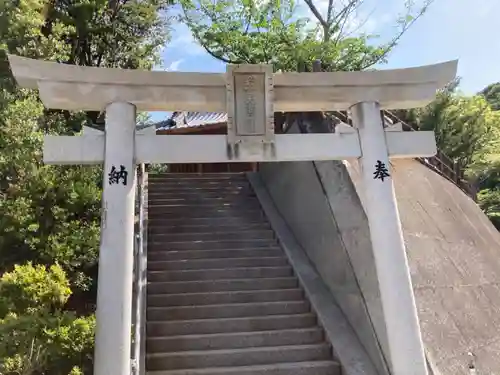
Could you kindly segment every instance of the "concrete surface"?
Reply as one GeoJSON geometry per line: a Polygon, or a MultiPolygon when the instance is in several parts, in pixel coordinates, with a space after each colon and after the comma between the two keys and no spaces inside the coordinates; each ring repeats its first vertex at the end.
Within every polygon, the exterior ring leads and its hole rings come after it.
{"type": "MultiPolygon", "coordinates": [[[[133,104],[141,111],[198,111],[223,112],[228,110],[226,99],[233,94],[226,87],[226,73],[207,73],[165,72],[76,66],[9,55],[9,61],[12,72],[18,84],[23,88],[39,89],[41,99],[47,108],[73,110],[101,110],[111,102],[127,102],[133,104]]],[[[368,101],[378,101],[384,109],[400,109],[421,107],[434,99],[436,90],[443,87],[455,77],[458,60],[438,64],[404,69],[382,70],[354,72],[288,73],[276,73],[272,75],[273,92],[272,97],[273,109],[277,112],[344,110],[359,102],[368,101]]],[[[253,69],[260,69],[259,64],[253,69]]]]}
{"type": "MultiPolygon", "coordinates": [[[[397,375],[428,375],[421,332],[408,262],[405,251],[404,238],[397,207],[395,188],[389,173],[384,169],[390,165],[388,150],[388,135],[401,132],[409,135],[409,139],[420,132],[403,132],[395,127],[386,132],[384,126],[380,109],[377,103],[358,103],[349,109],[353,125],[359,134],[362,157],[358,159],[365,189],[370,193],[365,195],[363,205],[367,220],[377,276],[388,347],[388,355],[391,359],[391,371],[397,375]]],[[[435,146],[435,137],[431,131],[432,140],[435,146]]]]}
{"type": "MultiPolygon", "coordinates": [[[[475,203],[452,183],[414,160],[399,161],[393,162],[394,174],[399,210],[405,238],[424,341],[430,359],[441,375],[469,374],[467,367],[469,360],[467,352],[475,354],[478,374],[497,374],[500,368],[500,235],[475,203]]],[[[349,163],[347,169],[357,188],[361,187],[358,163],[349,163]]]]}
{"type": "Polygon", "coordinates": [[[250,173],[249,178],[265,213],[275,232],[279,241],[304,289],[306,294],[324,329],[329,341],[332,345],[336,357],[341,363],[343,375],[374,375],[378,373],[374,365],[349,322],[336,303],[327,287],[302,248],[301,248],[274,204],[272,198],[258,173],[250,173]]]}
{"type": "MultiPolygon", "coordinates": [[[[468,375],[469,351],[475,354],[478,374],[496,374],[500,366],[500,235],[475,203],[451,182],[414,160],[392,161],[397,198],[427,357],[432,373],[443,375],[468,375]]],[[[363,195],[357,162],[300,162],[262,165],[260,173],[275,204],[299,243],[304,249],[358,335],[379,372],[383,373],[385,364],[389,362],[386,335],[366,218],[361,202],[363,195]]]]}
{"type": "MultiPolygon", "coordinates": [[[[330,291],[333,298],[342,310],[359,338],[379,374],[388,374],[388,368],[381,349],[381,343],[385,338],[385,329],[382,316],[376,276],[366,220],[359,200],[353,192],[354,186],[349,187],[349,176],[345,172],[342,180],[337,176],[338,181],[346,181],[339,184],[334,184],[335,179],[323,185],[337,188],[332,195],[338,198],[338,206],[330,204],[313,162],[296,162],[292,163],[273,163],[261,164],[259,174],[276,208],[293,234],[297,242],[305,252],[330,291]],[[337,216],[346,221],[341,228],[337,221],[337,216]],[[378,332],[376,327],[382,327],[378,332]]],[[[324,162],[329,166],[341,165],[341,162],[324,162]]]]}

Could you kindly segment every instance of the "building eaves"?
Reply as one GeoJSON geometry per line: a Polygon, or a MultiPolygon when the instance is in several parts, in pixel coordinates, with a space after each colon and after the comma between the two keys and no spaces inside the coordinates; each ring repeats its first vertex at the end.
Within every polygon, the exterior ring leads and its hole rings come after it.
{"type": "Polygon", "coordinates": [[[174,112],[168,120],[157,123],[156,126],[157,130],[164,130],[176,128],[196,127],[214,124],[225,123],[227,120],[227,113],[201,112],[174,112]]]}

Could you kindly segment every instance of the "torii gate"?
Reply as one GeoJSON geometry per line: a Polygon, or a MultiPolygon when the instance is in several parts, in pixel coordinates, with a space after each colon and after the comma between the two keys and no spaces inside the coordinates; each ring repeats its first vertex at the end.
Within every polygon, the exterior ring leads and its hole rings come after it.
{"type": "Polygon", "coordinates": [[[45,106],[52,109],[106,111],[105,133],[76,136],[46,136],[44,143],[44,162],[51,164],[104,164],[102,235],[99,256],[99,275],[94,374],[99,375],[130,375],[130,364],[135,180],[135,164],[140,163],[186,163],[257,162],[360,159],[363,173],[364,200],[374,254],[388,339],[392,372],[396,375],[425,375],[427,369],[389,162],[389,158],[429,157],[437,153],[433,132],[403,132],[401,128],[384,129],[379,109],[403,109],[423,106],[434,98],[436,91],[455,77],[458,61],[407,69],[357,72],[285,73],[274,74],[270,65],[228,65],[226,74],[161,72],[84,67],[33,60],[10,55],[9,60],[13,74],[21,87],[37,89],[45,106]],[[228,112],[228,135],[188,135],[156,136],[136,132],[136,111],[169,111],[174,110],[228,112]],[[334,134],[274,134],[273,115],[275,111],[328,111],[351,110],[354,128],[342,128],[334,134]]]}

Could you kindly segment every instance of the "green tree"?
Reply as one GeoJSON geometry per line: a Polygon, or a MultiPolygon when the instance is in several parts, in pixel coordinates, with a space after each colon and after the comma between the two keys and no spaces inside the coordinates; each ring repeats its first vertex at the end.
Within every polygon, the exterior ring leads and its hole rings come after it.
{"type": "MultiPolygon", "coordinates": [[[[500,111],[495,111],[491,105],[494,95],[488,95],[484,93],[495,91],[485,89],[479,95],[471,96],[466,96],[457,91],[459,81],[457,80],[439,92],[435,100],[424,108],[397,112],[399,118],[417,125],[420,130],[431,130],[435,131],[438,147],[449,156],[465,170],[467,179],[474,185],[478,192],[478,203],[485,213],[500,231],[500,164],[499,160],[500,130],[500,111]]],[[[491,85],[487,88],[495,87],[491,85]]]]}
{"type": "Polygon", "coordinates": [[[21,313],[27,313],[39,311],[41,309],[47,309],[52,310],[61,308],[67,301],[71,293],[70,285],[62,268],[58,265],[53,265],[48,269],[41,265],[33,266],[30,262],[25,265],[16,265],[13,272],[4,273],[0,281],[0,316],[3,317],[10,312],[21,313]]]}
{"type": "MultiPolygon", "coordinates": [[[[496,228],[500,230],[500,165],[499,152],[497,148],[495,156],[495,154],[491,157],[492,161],[483,170],[479,172],[477,177],[479,193],[478,196],[478,201],[481,207],[496,227],[496,228]]],[[[500,114],[500,81],[489,85],[484,89],[480,93],[490,105],[493,110],[500,114]]]]}
{"type": "Polygon", "coordinates": [[[67,31],[63,33],[63,38],[71,50],[66,62],[79,65],[117,67],[133,69],[140,68],[149,69],[159,61],[158,50],[167,40],[168,35],[167,18],[164,12],[171,1],[166,0],[149,0],[145,1],[135,0],[84,0],[70,1],[54,0],[47,3],[44,14],[45,21],[41,31],[43,35],[50,36],[55,29],[62,27],[67,31]]]}
{"type": "Polygon", "coordinates": [[[493,111],[491,107],[484,97],[479,95],[473,96],[466,96],[457,91],[459,81],[457,80],[442,90],[437,94],[436,99],[424,108],[398,112],[398,116],[404,120],[412,122],[421,130],[431,130],[435,132],[438,146],[444,153],[460,164],[462,168],[466,170],[471,178],[481,172],[491,161],[491,156],[497,153],[500,140],[500,112],[493,111]]]}
{"type": "Polygon", "coordinates": [[[493,110],[498,111],[500,110],[500,82],[498,82],[489,85],[479,93],[479,94],[484,96],[487,102],[489,103],[493,110]]]}
{"type": "MultiPolygon", "coordinates": [[[[0,239],[0,269],[9,270],[14,264],[29,260],[36,263],[51,264],[56,261],[67,271],[73,286],[83,291],[91,289],[95,278],[99,230],[100,198],[100,168],[49,166],[43,165],[41,152],[44,133],[73,134],[81,130],[83,124],[98,121],[97,113],[74,113],[44,110],[34,92],[16,89],[8,69],[4,52],[0,56],[1,65],[0,120],[0,196],[0,231],[5,234],[0,239]]],[[[164,11],[170,2],[166,0],[79,0],[70,2],[63,0],[20,0],[16,2],[0,0],[0,45],[5,51],[31,57],[83,65],[149,69],[158,61],[160,48],[168,41],[168,19],[164,11]]]]}
{"type": "Polygon", "coordinates": [[[42,374],[67,375],[72,371],[90,371],[92,362],[93,334],[95,322],[93,317],[78,317],[73,313],[62,310],[71,293],[68,280],[62,268],[56,264],[49,268],[40,265],[34,266],[29,263],[24,265],[15,267],[14,271],[5,273],[0,279],[0,373],[4,375],[29,375],[42,374]]]}
{"type": "Polygon", "coordinates": [[[440,121],[434,126],[431,122],[427,122],[424,114],[421,125],[422,130],[434,129],[439,146],[445,153],[459,163],[463,168],[468,169],[472,174],[479,169],[484,168],[485,163],[489,163],[491,154],[497,152],[499,144],[500,120],[500,113],[494,112],[486,101],[481,96],[475,96],[471,97],[457,97],[452,100],[449,106],[444,109],[440,121]]]}
{"type": "MultiPolygon", "coordinates": [[[[97,183],[99,176],[99,168],[77,167],[55,167],[42,164],[42,152],[43,133],[38,126],[44,119],[42,106],[33,96],[13,101],[0,112],[0,147],[3,151],[0,155],[0,191],[4,198],[0,200],[0,227],[3,234],[0,238],[0,268],[6,270],[11,269],[14,265],[28,260],[43,264],[51,264],[57,260],[70,275],[73,286],[84,291],[90,289],[95,269],[99,239],[100,188],[97,183]]],[[[66,124],[58,124],[62,127],[66,124]]]]}
{"type": "Polygon", "coordinates": [[[293,0],[271,0],[266,2],[250,0],[181,0],[183,12],[181,18],[189,27],[195,38],[207,52],[216,58],[228,63],[272,63],[277,70],[292,71],[297,70],[297,63],[301,62],[310,68],[313,61],[319,58],[323,63],[323,69],[330,71],[343,71],[362,70],[385,61],[386,57],[409,27],[427,10],[433,0],[425,0],[420,8],[416,9],[415,1],[406,2],[405,13],[397,17],[396,21],[398,29],[392,39],[387,43],[376,43],[376,36],[360,33],[352,34],[347,26],[353,19],[363,0],[354,0],[346,2],[330,0],[325,12],[320,11],[319,5],[310,0],[304,0],[311,13],[313,20],[299,14],[296,4],[293,0]]]}
{"type": "Polygon", "coordinates": [[[160,48],[166,43],[168,34],[168,19],[164,12],[169,2],[163,0],[0,0],[0,234],[0,296],[0,374],[71,375],[91,372],[94,320],[90,306],[95,302],[95,291],[100,221],[101,167],[49,166],[42,163],[43,134],[77,134],[85,123],[99,123],[99,113],[74,113],[44,109],[36,92],[17,88],[9,70],[6,52],[28,57],[82,65],[149,69],[158,60],[160,48]]]}
{"type": "MultiPolygon", "coordinates": [[[[197,41],[209,54],[223,62],[237,64],[244,63],[255,64],[262,63],[273,64],[275,71],[311,71],[314,62],[320,59],[322,71],[357,71],[367,69],[379,63],[385,63],[389,54],[407,30],[427,11],[433,0],[422,0],[419,8],[414,0],[404,1],[405,12],[395,17],[396,30],[389,42],[383,43],[373,34],[362,33],[349,27],[356,19],[357,13],[364,0],[329,0],[324,11],[321,6],[326,3],[316,3],[312,0],[304,0],[311,16],[304,15],[293,0],[270,0],[266,1],[254,0],[180,0],[182,11],[180,18],[189,28],[197,41]]],[[[288,123],[299,121],[302,128],[306,127],[320,131],[320,127],[330,128],[335,121],[329,114],[309,113],[306,117],[296,114],[289,116],[275,113],[275,128],[282,127],[286,118],[288,123]]]]}

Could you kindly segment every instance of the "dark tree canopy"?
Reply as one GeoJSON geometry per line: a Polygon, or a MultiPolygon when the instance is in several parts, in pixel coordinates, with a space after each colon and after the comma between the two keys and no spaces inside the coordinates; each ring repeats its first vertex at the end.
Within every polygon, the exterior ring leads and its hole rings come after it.
{"type": "Polygon", "coordinates": [[[6,52],[28,57],[81,65],[150,69],[159,59],[159,52],[168,40],[168,19],[164,13],[169,2],[162,0],[0,0],[0,279],[0,375],[75,375],[91,373],[94,318],[93,307],[95,300],[101,205],[101,167],[51,166],[42,164],[42,142],[44,134],[73,134],[80,131],[84,123],[97,121],[97,113],[74,113],[44,109],[35,91],[16,88],[6,58],[6,52]]]}

